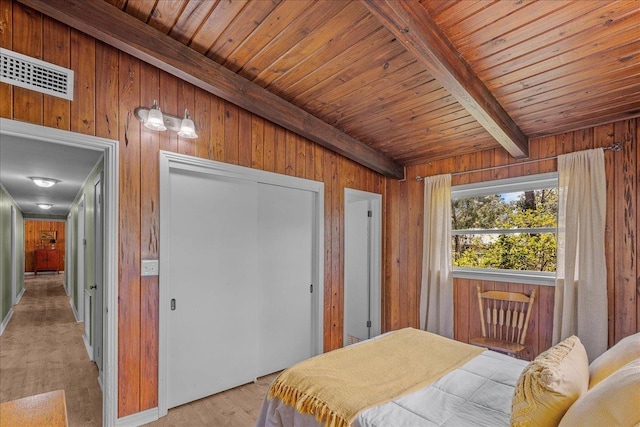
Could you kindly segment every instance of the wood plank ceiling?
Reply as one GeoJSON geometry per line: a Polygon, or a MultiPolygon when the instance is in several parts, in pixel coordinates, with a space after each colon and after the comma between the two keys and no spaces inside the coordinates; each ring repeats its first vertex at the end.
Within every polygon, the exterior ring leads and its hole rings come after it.
{"type": "MultiPolygon", "coordinates": [[[[500,146],[482,121],[476,118],[466,99],[456,100],[435,64],[430,66],[423,47],[407,45],[415,41],[401,39],[376,8],[378,2],[393,5],[394,1],[286,0],[104,0],[114,6],[341,131],[404,166],[500,146]]],[[[469,81],[458,82],[480,96],[475,101],[485,108],[494,103],[524,136],[526,157],[526,139],[584,128],[640,115],[640,2],[633,0],[617,1],[551,1],[423,0],[419,3],[404,2],[414,9],[418,4],[427,16],[452,49],[450,59],[469,65],[469,81]]],[[[425,35],[429,27],[416,22],[404,31],[425,35]]]]}

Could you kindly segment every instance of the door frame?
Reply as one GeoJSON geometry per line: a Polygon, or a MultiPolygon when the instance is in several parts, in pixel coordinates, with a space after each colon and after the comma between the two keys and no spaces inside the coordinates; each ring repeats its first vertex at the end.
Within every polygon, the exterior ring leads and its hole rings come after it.
{"type": "Polygon", "coordinates": [[[93,150],[102,152],[104,157],[104,185],[103,189],[104,213],[104,235],[103,241],[105,293],[105,308],[107,315],[104,332],[105,338],[104,367],[103,408],[102,424],[106,426],[116,425],[118,418],[117,410],[118,394],[118,259],[118,218],[119,164],[118,141],[18,121],[4,118],[0,118],[0,135],[9,135],[25,139],[29,139],[47,142],[64,146],[70,146],[93,150]]]}
{"type": "MultiPolygon", "coordinates": [[[[346,236],[346,220],[349,201],[368,201],[370,210],[372,210],[372,219],[370,225],[369,237],[370,241],[369,251],[370,261],[369,271],[370,291],[370,319],[372,323],[370,330],[372,337],[382,332],[382,291],[381,287],[382,255],[382,194],[374,193],[348,188],[344,188],[344,210],[345,232],[344,249],[346,254],[347,245],[346,236]]],[[[347,266],[345,261],[343,277],[345,277],[344,290],[345,300],[347,295],[346,270],[347,266]]],[[[343,342],[346,346],[346,331],[343,331],[343,342]]]]}
{"type": "Polygon", "coordinates": [[[70,242],[69,244],[65,244],[65,264],[64,268],[65,274],[65,291],[68,296],[71,296],[72,290],[72,283],[74,283],[75,271],[75,265],[73,261],[72,250],[73,245],[71,243],[75,237],[75,235],[72,228],[74,224],[72,212],[69,212],[65,224],[65,242],[70,242]]]}
{"type": "Polygon", "coordinates": [[[11,221],[10,228],[11,239],[10,244],[11,246],[10,251],[11,263],[10,267],[11,283],[11,297],[10,299],[11,305],[17,304],[17,283],[18,279],[17,268],[18,261],[17,240],[17,215],[15,206],[11,205],[10,220],[11,221]]]}
{"type": "Polygon", "coordinates": [[[99,172],[96,176],[93,182],[94,198],[93,217],[94,263],[94,267],[92,308],[90,316],[91,327],[90,331],[91,337],[92,359],[98,367],[98,379],[102,388],[103,381],[102,379],[103,373],[102,359],[103,343],[103,335],[102,322],[104,318],[104,304],[103,300],[104,292],[104,286],[103,267],[104,269],[103,240],[104,231],[103,224],[103,215],[102,192],[103,173],[99,172]]]}
{"type": "Polygon", "coordinates": [[[76,242],[75,243],[77,249],[76,252],[76,284],[75,288],[76,304],[77,308],[73,307],[76,313],[76,322],[84,322],[84,303],[86,283],[85,282],[85,267],[86,245],[86,214],[85,197],[83,193],[78,203],[77,226],[76,242]]]}
{"type": "Polygon", "coordinates": [[[168,410],[167,393],[167,377],[168,371],[167,350],[169,345],[167,341],[169,309],[170,305],[168,280],[170,265],[162,262],[162,258],[169,259],[170,255],[168,242],[170,219],[167,214],[170,203],[169,194],[171,169],[183,170],[294,188],[314,192],[314,223],[312,280],[314,287],[312,306],[312,321],[314,325],[311,342],[314,347],[314,354],[323,353],[324,273],[324,183],[215,161],[160,150],[159,156],[160,188],[160,245],[159,280],[159,308],[158,385],[158,413],[160,417],[167,415],[168,410]]]}

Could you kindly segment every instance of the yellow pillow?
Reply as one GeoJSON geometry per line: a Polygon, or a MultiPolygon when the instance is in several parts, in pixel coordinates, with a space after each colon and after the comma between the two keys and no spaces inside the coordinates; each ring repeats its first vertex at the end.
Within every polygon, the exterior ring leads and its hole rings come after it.
{"type": "Polygon", "coordinates": [[[511,426],[516,427],[539,427],[557,426],[567,410],[581,395],[587,391],[589,379],[589,369],[588,358],[584,347],[577,336],[571,336],[558,344],[542,353],[531,362],[523,371],[517,382],[512,403],[511,426]]]}
{"type": "Polygon", "coordinates": [[[590,380],[589,387],[590,389],[620,368],[629,362],[640,357],[640,332],[624,338],[593,361],[589,367],[590,373],[590,380]]]}
{"type": "Polygon", "coordinates": [[[560,423],[560,427],[568,427],[635,426],[640,424],[640,358],[625,365],[603,380],[577,400],[569,409],[560,423]]]}

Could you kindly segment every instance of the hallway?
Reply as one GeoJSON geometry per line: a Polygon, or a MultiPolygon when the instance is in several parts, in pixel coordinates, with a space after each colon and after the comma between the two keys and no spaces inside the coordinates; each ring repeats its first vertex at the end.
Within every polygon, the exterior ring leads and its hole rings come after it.
{"type": "Polygon", "coordinates": [[[83,324],[76,322],[67,296],[64,290],[64,274],[43,274],[35,276],[31,275],[25,277],[25,292],[19,304],[13,307],[13,316],[0,339],[0,402],[5,402],[36,394],[61,389],[65,390],[69,427],[100,426],[102,419],[102,394],[97,380],[98,372],[96,365],[90,361],[82,339],[83,324]]]}

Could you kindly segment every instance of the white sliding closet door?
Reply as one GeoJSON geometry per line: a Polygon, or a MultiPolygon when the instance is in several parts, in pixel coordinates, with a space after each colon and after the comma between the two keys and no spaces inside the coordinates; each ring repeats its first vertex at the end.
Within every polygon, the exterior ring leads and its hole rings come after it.
{"type": "Polygon", "coordinates": [[[260,259],[260,305],[258,365],[259,377],[285,368],[314,354],[312,344],[312,298],[311,289],[313,269],[312,265],[313,247],[314,194],[308,191],[273,185],[259,184],[258,195],[258,236],[260,259]]]}
{"type": "Polygon", "coordinates": [[[258,290],[258,210],[257,183],[182,170],[173,170],[170,175],[169,240],[168,253],[161,252],[162,262],[168,265],[169,280],[168,299],[175,302],[175,309],[169,309],[167,320],[167,407],[171,408],[254,380],[256,376],[258,305],[256,294],[258,290]]]}

